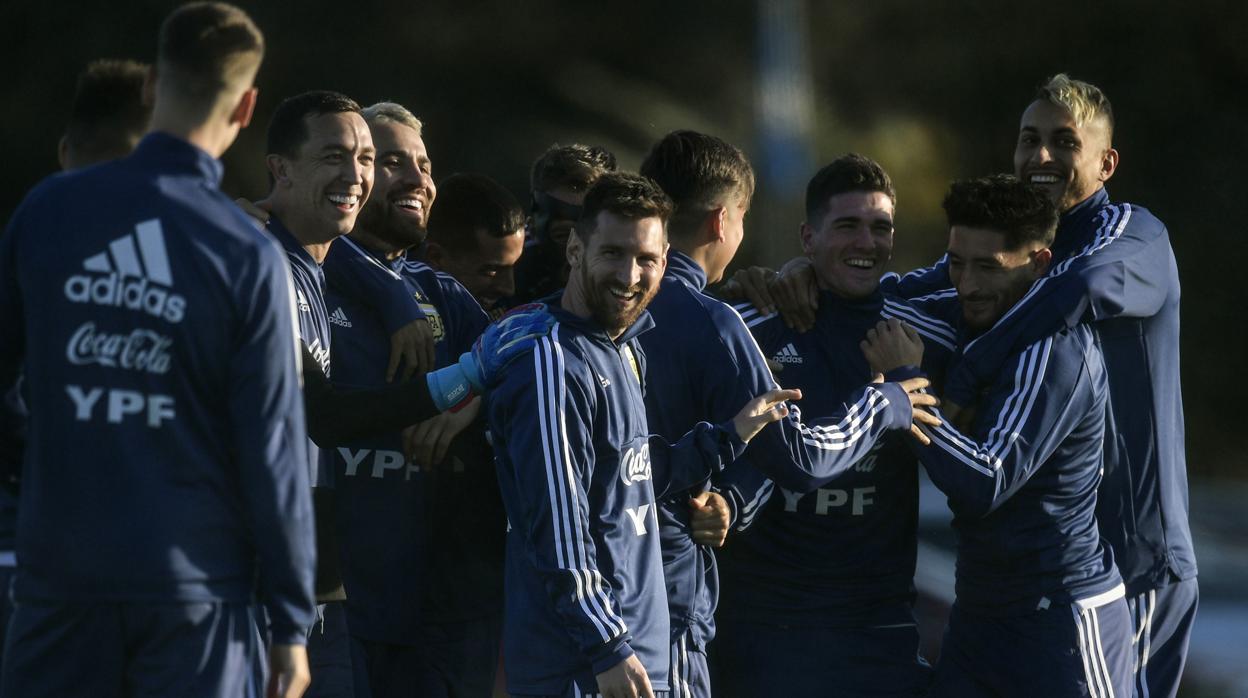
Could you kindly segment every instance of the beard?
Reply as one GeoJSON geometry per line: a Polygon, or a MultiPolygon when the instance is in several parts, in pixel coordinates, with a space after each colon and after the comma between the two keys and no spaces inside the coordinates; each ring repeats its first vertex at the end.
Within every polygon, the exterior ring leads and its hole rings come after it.
{"type": "Polygon", "coordinates": [[[581,270],[581,280],[586,300],[594,320],[613,336],[617,336],[637,321],[639,317],[657,293],[658,285],[648,289],[637,286],[626,290],[637,294],[633,301],[622,309],[615,295],[609,290],[615,286],[610,282],[595,282],[590,276],[586,268],[581,270]]]}
{"type": "Polygon", "coordinates": [[[415,221],[409,220],[399,213],[383,198],[370,197],[359,213],[356,225],[383,241],[399,249],[406,249],[418,246],[424,242],[427,236],[427,228],[423,225],[418,225],[415,221]]]}

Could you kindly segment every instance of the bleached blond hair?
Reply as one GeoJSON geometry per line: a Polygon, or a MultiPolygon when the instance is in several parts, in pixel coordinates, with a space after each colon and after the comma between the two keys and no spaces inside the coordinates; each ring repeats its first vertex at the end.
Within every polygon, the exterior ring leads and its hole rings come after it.
{"type": "Polygon", "coordinates": [[[369,124],[397,123],[412,128],[418,136],[422,136],[423,123],[403,106],[393,102],[379,102],[362,110],[362,115],[369,124]]]}
{"type": "Polygon", "coordinates": [[[1037,88],[1035,99],[1045,101],[1065,109],[1071,114],[1077,126],[1081,127],[1097,117],[1104,117],[1107,122],[1111,139],[1114,127],[1113,111],[1109,100],[1100,88],[1087,82],[1074,79],[1062,72],[1047,79],[1037,88]]]}

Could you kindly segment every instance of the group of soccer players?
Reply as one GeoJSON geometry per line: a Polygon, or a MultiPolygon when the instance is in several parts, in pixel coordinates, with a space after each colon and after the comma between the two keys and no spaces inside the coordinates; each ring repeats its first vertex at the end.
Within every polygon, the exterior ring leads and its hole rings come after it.
{"type": "Polygon", "coordinates": [[[264,42],[258,27],[237,7],[206,1],[179,7],[162,25],[156,64],[98,63],[84,77],[60,157],[65,170],[32,190],[0,237],[0,390],[4,391],[5,524],[0,569],[13,575],[0,689],[4,696],[491,696],[500,655],[509,694],[519,696],[1174,696],[1198,600],[1189,526],[1178,357],[1178,276],[1165,227],[1143,207],[1109,201],[1104,185],[1118,165],[1110,103],[1095,86],[1059,75],[1044,82],[1021,118],[1014,173],[954,181],[946,196],[948,253],[930,268],[890,275],[897,193],[881,165],[858,154],[833,159],[808,182],[801,256],[775,272],[755,267],[723,280],[743,237],[755,176],[742,150],[712,135],[677,130],[656,142],[635,175],[601,147],[552,146],[533,163],[528,216],[513,195],[484,174],[456,174],[435,184],[421,123],[406,107],[316,90],[282,100],[267,127],[268,196],[251,203],[221,193],[219,157],[251,121],[264,42]],[[935,668],[921,656],[913,608],[920,467],[948,498],[959,543],[955,602],[935,668]]]}

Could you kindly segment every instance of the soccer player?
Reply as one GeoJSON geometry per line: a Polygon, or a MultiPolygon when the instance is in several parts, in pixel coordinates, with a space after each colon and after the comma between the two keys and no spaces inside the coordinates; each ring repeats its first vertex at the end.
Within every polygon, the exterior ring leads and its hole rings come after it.
{"type": "Polygon", "coordinates": [[[650,440],[642,394],[646,380],[645,355],[635,339],[654,324],[644,309],[656,292],[665,266],[666,223],[672,203],[652,181],[632,174],[605,174],[590,189],[566,252],[571,270],[567,288],[550,310],[558,322],[533,350],[507,366],[486,405],[508,521],[504,651],[509,692],[522,696],[650,696],[668,689],[669,642],[668,617],[654,507],[656,490],[686,488],[731,460],[760,428],[788,413],[782,402],[797,396],[796,391],[773,391],[747,403],[728,425],[701,424],[673,448],[663,439],[650,440]]]}
{"type": "Polygon", "coordinates": [[[523,209],[513,195],[498,183],[482,174],[454,174],[441,182],[439,204],[429,215],[428,237],[422,258],[432,267],[453,277],[469,290],[484,310],[496,317],[501,315],[500,301],[515,295],[515,266],[523,251],[525,222],[523,209]]]}
{"type": "MultiPolygon", "coordinates": [[[[336,514],[357,696],[491,696],[501,634],[504,517],[491,452],[478,420],[479,400],[473,407],[422,422],[411,434],[421,447],[413,458],[405,457],[403,437],[398,430],[346,443],[334,450],[336,514]]],[[[432,174],[419,119],[397,103],[380,103],[362,110],[377,151],[374,188],[350,235],[335,243],[335,247],[350,247],[400,276],[435,331],[438,369],[449,366],[468,350],[490,320],[461,283],[422,264],[407,261],[405,253],[425,240],[425,227],[410,205],[432,174]]],[[[324,266],[329,279],[326,300],[332,334],[332,369],[335,380],[362,387],[385,385],[389,335],[373,307],[337,290],[334,266],[355,260],[330,253],[324,266]]],[[[447,187],[443,187],[437,210],[445,210],[447,187]]],[[[517,244],[523,219],[517,204],[517,244]]],[[[451,187],[452,206],[459,194],[451,187]]]]}
{"type": "MultiPolygon", "coordinates": [[[[673,131],[655,144],[640,168],[674,199],[666,274],[649,311],[657,325],[638,339],[647,353],[647,414],[651,432],[673,441],[702,421],[717,423],[731,418],[733,406],[776,386],[765,359],[740,316],[733,308],[702,293],[707,284],[718,282],[744,236],[744,220],[753,191],[753,170],[742,152],[719,138],[691,131],[673,131]]],[[[716,514],[745,521],[756,510],[759,491],[771,484],[744,458],[712,481],[713,491],[681,492],[660,500],[658,512],[672,635],[672,691],[676,696],[711,696],[705,649],[714,635],[714,612],[718,602],[718,577],[710,545],[723,544],[716,514]]],[[[903,387],[859,387],[853,399],[874,396],[880,404],[892,396],[896,402],[881,419],[863,421],[854,416],[842,423],[837,418],[802,424],[795,406],[791,416],[763,430],[747,450],[765,471],[794,491],[811,491],[863,457],[886,429],[910,427],[910,403],[903,387]]],[[[913,398],[920,401],[931,399],[915,392],[913,398]]]]}
{"type": "Polygon", "coordinates": [[[308,682],[303,636],[312,616],[312,544],[303,411],[299,396],[289,283],[281,253],[219,192],[220,156],[249,122],[257,98],[253,83],[265,46],[260,32],[243,11],[223,3],[191,3],[173,12],[160,27],[152,129],[130,157],[46,180],[25,199],[0,244],[0,386],[8,387],[21,360],[29,381],[30,435],[21,495],[15,615],[10,628],[0,692],[13,696],[114,695],[243,695],[255,652],[251,598],[265,601],[272,633],[270,695],[299,696],[308,682]]]}
{"type": "MultiPolygon", "coordinates": [[[[961,432],[948,423],[930,430],[931,442],[918,453],[933,482],[948,496],[958,540],[956,597],[934,679],[935,696],[1045,695],[1050,696],[1125,696],[1131,692],[1130,625],[1122,580],[1097,527],[1095,512],[1103,459],[1108,385],[1102,355],[1090,326],[1081,324],[1057,330],[1008,358],[973,406],[973,417],[961,432]]],[[[1058,212],[1044,190],[1005,175],[953,183],[944,203],[950,227],[947,264],[960,312],[959,347],[964,347],[1014,309],[1032,285],[1048,271],[1058,212]]]]}
{"type": "Polygon", "coordinates": [[[122,157],[130,153],[147,130],[152,107],[144,103],[143,88],[151,66],[131,60],[103,60],[92,61],[78,78],[68,124],[58,146],[58,159],[62,169],[68,170],[122,157]]]}
{"type": "MultiPolygon", "coordinates": [[[[930,669],[918,654],[919,638],[913,612],[918,506],[917,464],[904,433],[891,432],[867,441],[849,465],[814,488],[795,489],[786,484],[743,517],[754,522],[722,555],[723,590],[718,616],[721,631],[716,650],[718,690],[726,696],[815,695],[826,693],[904,695],[922,693],[930,678],[930,669]]],[[[889,175],[871,159],[850,153],[822,168],[808,183],[801,240],[818,278],[821,302],[811,331],[802,333],[786,326],[776,314],[764,315],[745,305],[739,307],[764,354],[783,367],[779,379],[804,393],[803,417],[832,415],[852,403],[852,415],[867,424],[885,415],[893,397],[878,403],[859,397],[862,386],[882,372],[891,380],[916,375],[921,367],[938,379],[953,347],[953,328],[880,291],[879,280],[893,250],[895,194],[889,175]],[[860,345],[880,322],[911,325],[917,350],[905,356],[879,358],[864,354],[860,345]]],[[[746,459],[762,468],[786,452],[747,451],[746,459]]],[[[830,442],[827,448],[846,448],[859,433],[850,430],[843,440],[830,442]]]]}
{"type": "MultiPolygon", "coordinates": [[[[952,403],[965,404],[994,377],[1009,357],[1062,328],[1089,321],[1102,350],[1109,383],[1109,412],[1104,459],[1105,476],[1099,491],[1097,518],[1123,577],[1134,630],[1134,693],[1138,696],[1174,696],[1178,690],[1198,601],[1197,570],[1188,518],[1188,498],[1179,361],[1180,289],[1176,264],[1165,225],[1140,205],[1111,202],[1104,186],[1117,169],[1120,154],[1111,146],[1115,118],[1108,98],[1096,86],[1059,74],[1045,81],[1022,116],[1014,158],[1015,175],[1044,189],[1061,212],[1050,269],[1016,308],[965,348],[965,361],[951,374],[945,397],[952,403]]],[[[899,280],[903,291],[911,295],[948,285],[948,260],[899,280]]]]}
{"type": "MultiPolygon", "coordinates": [[[[313,680],[309,695],[350,695],[354,681],[350,660],[350,643],[343,604],[345,597],[340,570],[334,518],[332,452],[326,450],[360,438],[388,434],[468,402],[482,388],[487,370],[480,350],[418,380],[380,387],[346,389],[329,382],[331,366],[331,319],[325,304],[321,265],[335,240],[350,231],[372,188],[375,146],[358,104],[339,93],[315,91],[288,98],[277,107],[268,130],[268,166],[274,183],[270,195],[256,205],[269,214],[267,229],[286,251],[294,282],[299,334],[302,346],[310,459],[307,465],[313,474],[318,554],[316,586],[319,620],[310,638],[309,651],[313,680]]],[[[400,285],[404,282],[369,256],[359,255],[345,266],[358,267],[360,262],[372,268],[340,270],[339,278],[368,276],[358,287],[365,287],[376,278],[390,278],[400,285]]]]}
{"type": "Polygon", "coordinates": [[[516,273],[517,290],[514,297],[504,304],[508,307],[544,298],[562,288],[567,281],[568,271],[565,249],[575,223],[578,219],[587,189],[603,174],[616,170],[616,160],[613,154],[602,148],[577,144],[562,146],[556,144],[547,149],[533,164],[530,176],[532,203],[529,233],[516,273]]]}

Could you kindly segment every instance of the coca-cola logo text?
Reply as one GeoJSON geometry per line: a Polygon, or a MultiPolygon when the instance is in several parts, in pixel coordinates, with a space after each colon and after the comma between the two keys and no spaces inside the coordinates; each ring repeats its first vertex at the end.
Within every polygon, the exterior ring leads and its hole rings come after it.
{"type": "Polygon", "coordinates": [[[87,322],[80,326],[71,337],[65,353],[69,362],[76,365],[94,365],[160,374],[164,374],[170,369],[171,357],[168,350],[173,339],[147,329],[134,329],[129,332],[109,333],[97,330],[94,322],[87,322]]]}

